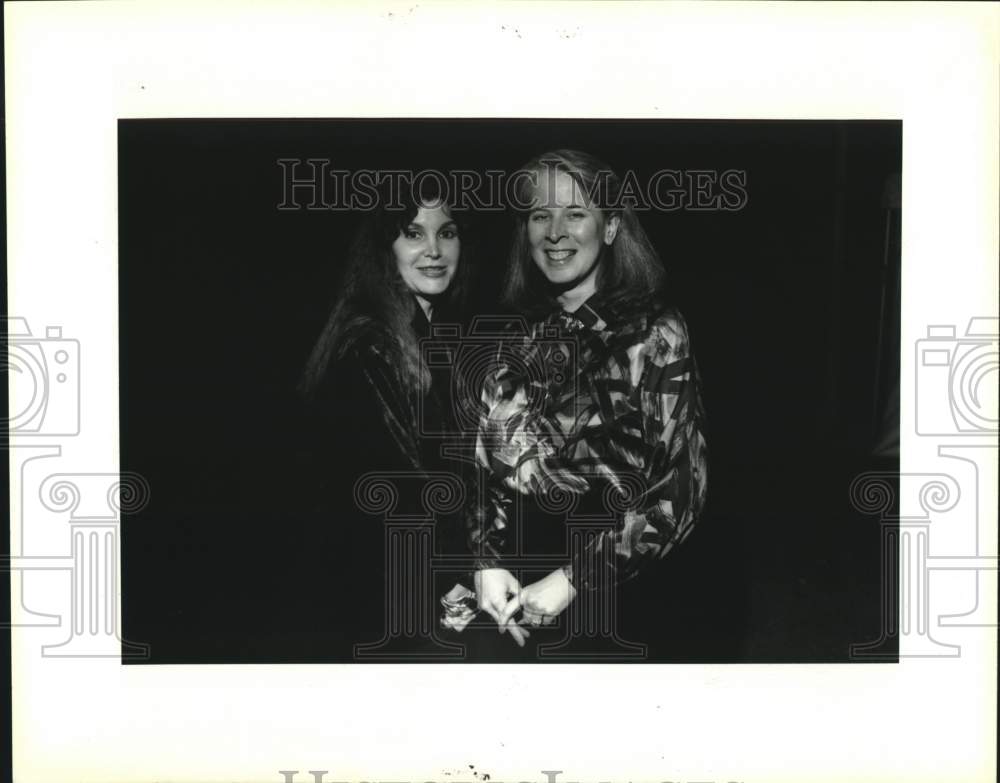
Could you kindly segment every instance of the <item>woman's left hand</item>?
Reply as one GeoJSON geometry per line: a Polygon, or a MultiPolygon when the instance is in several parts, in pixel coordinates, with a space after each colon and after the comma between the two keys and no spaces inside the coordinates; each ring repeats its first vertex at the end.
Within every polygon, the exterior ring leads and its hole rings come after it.
{"type": "Polygon", "coordinates": [[[525,587],[507,603],[499,617],[499,624],[503,626],[509,623],[518,610],[522,610],[525,623],[535,626],[552,624],[556,618],[571,602],[575,597],[576,591],[562,569],[557,569],[541,579],[525,587]]]}

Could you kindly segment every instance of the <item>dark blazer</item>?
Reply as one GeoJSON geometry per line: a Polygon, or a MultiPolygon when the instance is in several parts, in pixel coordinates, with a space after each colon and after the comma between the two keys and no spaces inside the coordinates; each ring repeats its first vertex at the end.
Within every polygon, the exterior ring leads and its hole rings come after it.
{"type": "MultiPolygon", "coordinates": [[[[310,572],[300,585],[312,605],[327,609],[315,618],[325,636],[325,656],[330,660],[351,660],[353,644],[377,640],[383,631],[386,608],[386,520],[359,496],[359,478],[375,473],[385,476],[399,491],[393,512],[397,516],[427,517],[425,490],[428,474],[448,473],[464,483],[461,462],[442,459],[439,438],[422,437],[425,432],[444,433],[453,428],[447,389],[448,367],[439,367],[433,371],[430,391],[418,396],[405,382],[390,342],[394,338],[375,323],[357,335],[344,355],[329,367],[307,416],[308,485],[312,504],[301,547],[302,557],[310,572]]],[[[437,551],[455,551],[464,545],[460,514],[437,516],[434,531],[437,551]]],[[[419,338],[428,336],[430,327],[419,308],[412,325],[419,338]]],[[[307,617],[297,620],[308,625],[307,617]]]]}

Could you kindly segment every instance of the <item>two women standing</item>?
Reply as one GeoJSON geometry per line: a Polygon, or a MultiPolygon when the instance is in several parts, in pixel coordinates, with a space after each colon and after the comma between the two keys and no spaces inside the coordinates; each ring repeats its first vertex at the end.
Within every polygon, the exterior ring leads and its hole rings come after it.
{"type": "MultiPolygon", "coordinates": [[[[464,516],[475,605],[495,627],[523,646],[532,626],[553,626],[582,591],[601,592],[648,569],[691,531],[705,503],[707,470],[699,380],[684,319],[670,303],[664,268],[631,207],[622,199],[621,180],[604,163],[582,152],[562,150],[539,156],[522,168],[515,229],[502,303],[528,323],[527,331],[503,336],[478,395],[479,423],[474,434],[477,474],[465,473],[469,501],[464,516]],[[566,524],[572,518],[602,520],[606,525],[582,547],[568,548],[566,524]]],[[[453,208],[434,193],[413,199],[408,213],[387,221],[384,213],[370,222],[383,226],[379,242],[367,242],[368,263],[359,254],[306,374],[313,391],[337,388],[337,409],[358,370],[363,383],[354,390],[377,401],[377,414],[366,422],[372,436],[396,444],[395,461],[420,471],[437,460],[421,440],[414,410],[432,408],[448,419],[457,402],[444,403],[416,346],[428,319],[438,320],[463,288],[462,277],[470,272],[453,208]],[[358,280],[374,276],[375,265],[383,276],[366,289],[358,280]],[[334,372],[333,357],[340,361],[342,373],[334,372]]],[[[375,550],[368,563],[381,562],[382,551],[375,550]]]]}

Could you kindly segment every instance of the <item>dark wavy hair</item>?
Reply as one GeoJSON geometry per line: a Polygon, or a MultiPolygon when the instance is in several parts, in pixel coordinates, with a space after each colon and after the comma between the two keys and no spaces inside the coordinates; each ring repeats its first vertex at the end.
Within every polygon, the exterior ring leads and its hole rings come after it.
{"type": "Polygon", "coordinates": [[[560,149],[538,155],[518,170],[534,176],[518,176],[515,194],[515,225],[502,297],[504,305],[521,314],[536,316],[559,307],[550,285],[531,257],[527,226],[535,183],[540,175],[560,171],[568,174],[606,217],[619,216],[620,224],[612,245],[604,248],[596,285],[603,301],[615,302],[620,309],[662,295],[666,282],[666,270],[631,206],[622,196],[622,181],[609,165],[592,155],[576,150],[560,149]]]}
{"type": "Polygon", "coordinates": [[[363,221],[349,249],[346,270],[326,324],[308,360],[298,390],[307,398],[313,398],[324,381],[331,364],[354,350],[373,344],[386,353],[409,392],[426,392],[430,382],[429,372],[420,355],[418,340],[413,324],[419,305],[402,280],[392,248],[401,231],[413,221],[420,208],[444,203],[451,219],[457,224],[462,253],[455,274],[447,291],[435,301],[434,312],[436,321],[460,320],[464,313],[471,280],[474,253],[469,214],[447,203],[435,178],[424,178],[420,192],[411,191],[404,182],[395,182],[402,188],[394,193],[381,189],[375,208],[363,221]]]}

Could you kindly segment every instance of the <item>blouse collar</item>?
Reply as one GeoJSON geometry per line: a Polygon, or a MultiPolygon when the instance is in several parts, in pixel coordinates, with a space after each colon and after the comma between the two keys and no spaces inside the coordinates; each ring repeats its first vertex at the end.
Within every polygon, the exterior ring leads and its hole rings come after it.
{"type": "Polygon", "coordinates": [[[575,311],[570,312],[560,309],[554,312],[551,317],[553,321],[574,332],[586,329],[595,332],[604,332],[608,327],[608,321],[600,314],[605,307],[599,291],[592,293],[575,311]]]}
{"type": "Polygon", "coordinates": [[[589,331],[607,339],[614,335],[625,335],[637,330],[642,330],[651,318],[666,306],[659,296],[651,294],[644,298],[627,302],[611,302],[598,291],[593,294],[575,311],[567,312],[560,309],[550,314],[549,322],[559,324],[571,332],[589,331]]]}
{"type": "Polygon", "coordinates": [[[427,337],[430,333],[430,322],[419,303],[414,296],[415,311],[411,323],[411,325],[418,337],[427,337]]]}

